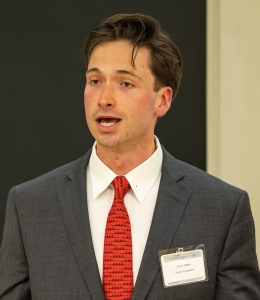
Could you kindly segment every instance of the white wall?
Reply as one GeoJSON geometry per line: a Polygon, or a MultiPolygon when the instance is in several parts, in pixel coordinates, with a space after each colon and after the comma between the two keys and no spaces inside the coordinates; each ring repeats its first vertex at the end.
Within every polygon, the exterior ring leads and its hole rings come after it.
{"type": "Polygon", "coordinates": [[[234,185],[246,190],[249,194],[256,227],[257,249],[258,257],[260,261],[260,0],[207,0],[207,171],[212,174],[234,185]]]}

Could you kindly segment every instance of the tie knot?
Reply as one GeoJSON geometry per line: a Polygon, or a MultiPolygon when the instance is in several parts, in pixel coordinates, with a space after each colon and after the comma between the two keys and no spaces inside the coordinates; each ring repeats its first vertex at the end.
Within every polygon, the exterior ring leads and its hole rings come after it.
{"type": "Polygon", "coordinates": [[[130,184],[129,183],[125,177],[126,176],[118,176],[112,181],[112,185],[113,185],[115,190],[115,194],[114,198],[121,199],[123,199],[125,195],[130,188],[130,184]]]}

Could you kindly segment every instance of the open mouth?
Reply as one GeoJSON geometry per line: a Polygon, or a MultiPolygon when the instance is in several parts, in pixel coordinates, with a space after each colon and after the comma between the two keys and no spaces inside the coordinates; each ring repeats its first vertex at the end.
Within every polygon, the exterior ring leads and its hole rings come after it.
{"type": "Polygon", "coordinates": [[[114,118],[99,118],[97,121],[103,126],[108,127],[113,125],[119,122],[122,119],[114,118]]]}

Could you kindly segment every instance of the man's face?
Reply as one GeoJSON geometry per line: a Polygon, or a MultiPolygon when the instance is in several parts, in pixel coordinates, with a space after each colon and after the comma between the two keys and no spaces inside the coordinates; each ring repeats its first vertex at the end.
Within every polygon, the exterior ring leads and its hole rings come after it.
{"type": "Polygon", "coordinates": [[[162,88],[157,92],[154,91],[155,79],[149,67],[150,55],[148,48],[140,48],[135,58],[135,67],[132,66],[131,59],[133,46],[128,41],[114,41],[96,46],[91,55],[86,76],[87,80],[84,95],[84,99],[86,118],[88,126],[93,136],[97,142],[97,149],[102,148],[112,148],[120,151],[129,150],[134,147],[145,147],[153,138],[155,123],[158,116],[163,116],[170,107],[171,95],[171,89],[167,87],[162,88]]]}

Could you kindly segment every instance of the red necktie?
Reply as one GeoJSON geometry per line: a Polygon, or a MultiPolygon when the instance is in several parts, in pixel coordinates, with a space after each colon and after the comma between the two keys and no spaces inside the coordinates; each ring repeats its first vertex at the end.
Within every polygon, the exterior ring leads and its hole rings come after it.
{"type": "Polygon", "coordinates": [[[105,234],[104,247],[103,270],[103,283],[104,293],[106,300],[130,300],[132,295],[133,287],[132,258],[132,242],[130,222],[129,217],[124,202],[124,196],[130,188],[130,186],[127,180],[124,176],[118,176],[112,181],[115,191],[114,200],[112,206],[108,215],[105,234]]]}

